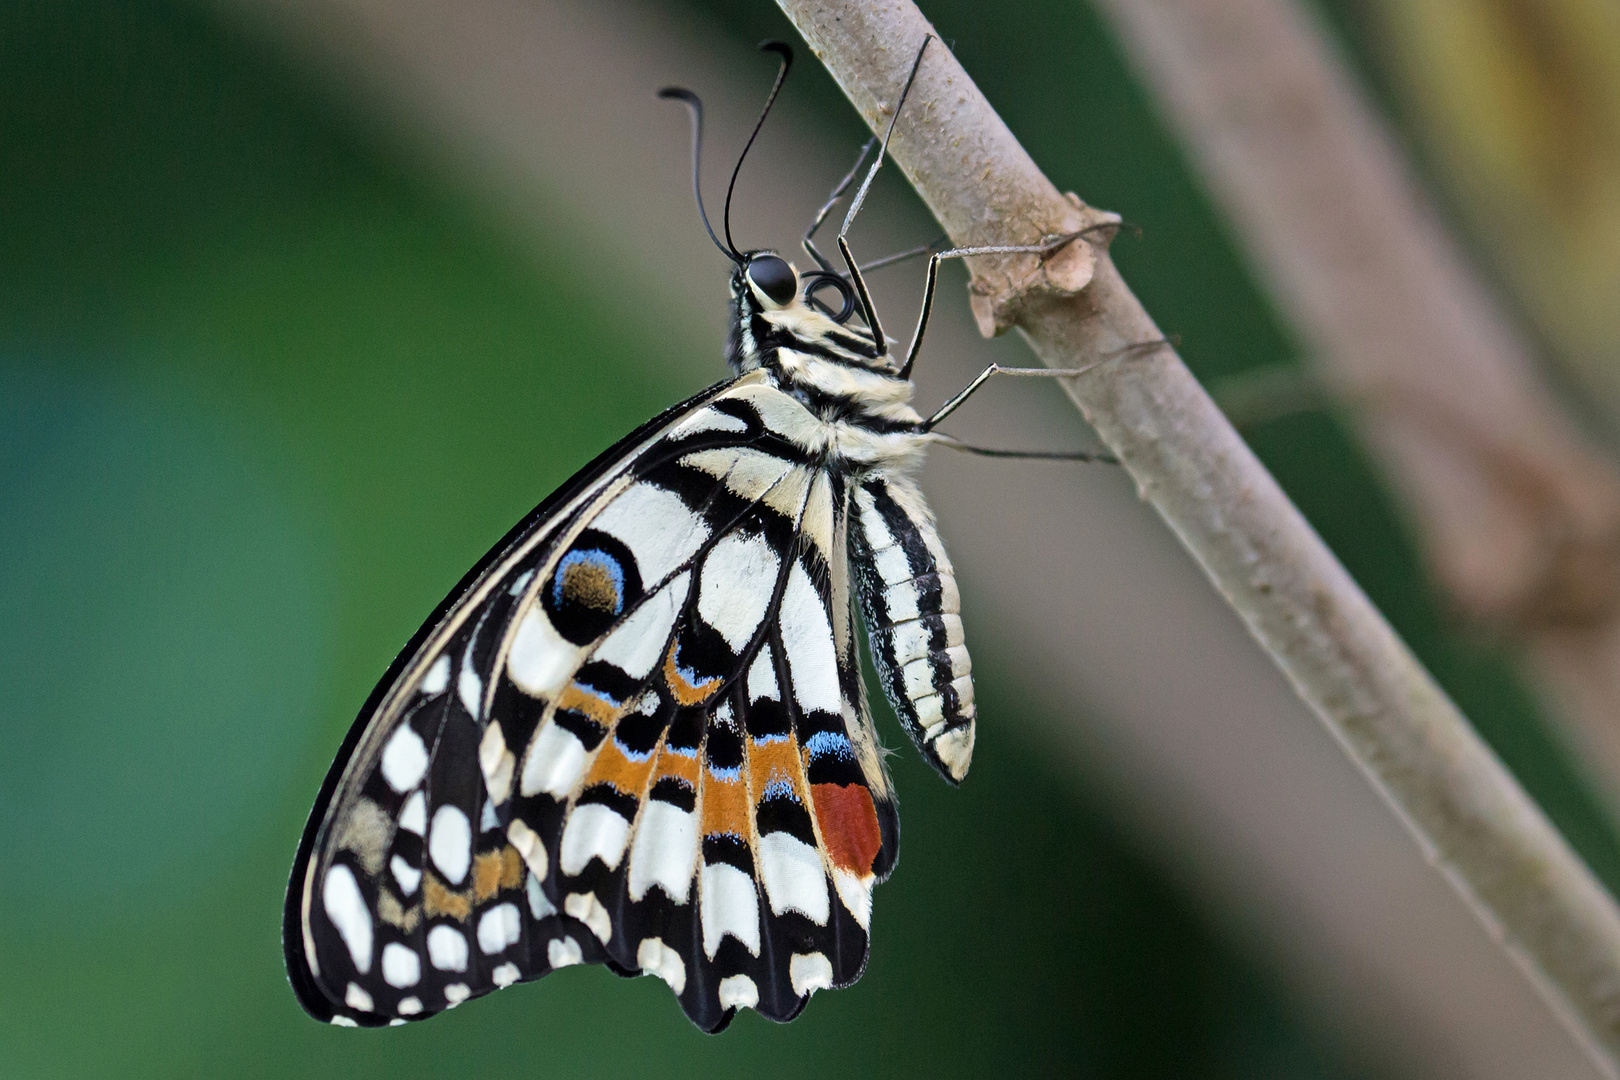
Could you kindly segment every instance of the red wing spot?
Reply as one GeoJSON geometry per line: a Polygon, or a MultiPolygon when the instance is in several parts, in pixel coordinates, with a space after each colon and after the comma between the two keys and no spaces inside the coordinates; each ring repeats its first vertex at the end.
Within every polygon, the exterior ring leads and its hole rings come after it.
{"type": "Polygon", "coordinates": [[[869,874],[881,846],[881,831],[873,800],[867,788],[859,784],[843,785],[825,783],[812,785],[811,792],[823,841],[834,865],[863,874],[869,874]]]}

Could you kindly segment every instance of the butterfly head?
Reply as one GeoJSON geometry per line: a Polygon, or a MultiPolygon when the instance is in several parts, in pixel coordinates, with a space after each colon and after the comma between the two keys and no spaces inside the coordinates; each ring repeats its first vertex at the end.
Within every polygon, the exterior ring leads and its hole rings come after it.
{"type": "Polygon", "coordinates": [[[718,251],[733,263],[731,281],[733,316],[727,347],[727,360],[738,374],[768,365],[779,350],[807,344],[811,352],[837,364],[851,365],[886,375],[899,374],[885,359],[870,330],[846,324],[861,306],[857,301],[853,275],[840,274],[810,248],[821,268],[801,274],[777,252],[766,249],[744,251],[734,241],[731,226],[731,205],[741,167],[775,101],[792,61],[792,50],[782,42],[763,42],[761,49],[777,54],[781,62],[775,81],[757,122],[734,166],[727,188],[720,234],[715,231],[704,206],[700,176],[703,118],[702,102],[691,90],[667,86],[657,96],[685,104],[692,115],[693,192],[705,230],[718,251]],[[837,307],[829,302],[836,293],[837,307]]]}
{"type": "Polygon", "coordinates": [[[845,363],[887,371],[887,362],[873,363],[872,336],[863,326],[849,324],[859,305],[853,288],[845,277],[819,269],[802,274],[778,253],[769,249],[744,253],[731,274],[732,320],[726,359],[739,374],[770,363],[779,349],[803,348],[845,363]]]}
{"type": "Polygon", "coordinates": [[[763,309],[784,309],[798,300],[799,281],[796,269],[784,259],[774,252],[762,251],[753,254],[737,268],[737,275],[752,295],[752,299],[763,309]]]}

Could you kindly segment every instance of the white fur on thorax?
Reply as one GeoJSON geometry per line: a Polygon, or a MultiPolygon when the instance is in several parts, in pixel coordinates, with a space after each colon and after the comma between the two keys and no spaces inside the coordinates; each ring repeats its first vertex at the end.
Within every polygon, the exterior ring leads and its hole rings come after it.
{"type": "Polygon", "coordinates": [[[856,367],[783,347],[776,352],[779,367],[795,382],[843,398],[858,401],[867,412],[903,420],[920,420],[908,405],[914,389],[911,383],[892,374],[856,367]]]}

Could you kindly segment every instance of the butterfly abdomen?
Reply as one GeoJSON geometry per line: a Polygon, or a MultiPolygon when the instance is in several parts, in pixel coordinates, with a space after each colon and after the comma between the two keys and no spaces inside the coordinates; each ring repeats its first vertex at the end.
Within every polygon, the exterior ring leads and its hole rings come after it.
{"type": "Polygon", "coordinates": [[[921,494],[903,476],[870,476],[855,492],[854,548],[851,561],[856,575],[856,592],[864,614],[875,665],[903,726],[926,758],[947,778],[958,783],[968,771],[975,735],[975,711],[970,660],[964,642],[959,597],[953,570],[921,494]]]}

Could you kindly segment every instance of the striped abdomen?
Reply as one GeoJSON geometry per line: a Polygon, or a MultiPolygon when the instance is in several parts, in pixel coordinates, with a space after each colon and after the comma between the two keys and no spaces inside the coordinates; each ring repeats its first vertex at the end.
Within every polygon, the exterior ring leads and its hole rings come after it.
{"type": "Polygon", "coordinates": [[[948,779],[959,782],[968,771],[974,740],[974,708],[971,663],[965,646],[954,573],[930,513],[917,489],[904,478],[878,476],[867,479],[855,490],[851,559],[874,660],[887,696],[920,752],[948,779]]]}

